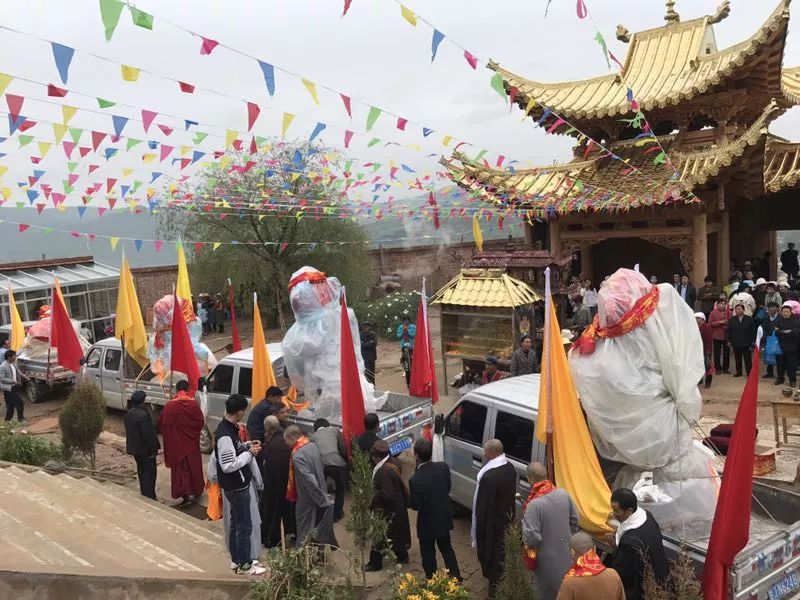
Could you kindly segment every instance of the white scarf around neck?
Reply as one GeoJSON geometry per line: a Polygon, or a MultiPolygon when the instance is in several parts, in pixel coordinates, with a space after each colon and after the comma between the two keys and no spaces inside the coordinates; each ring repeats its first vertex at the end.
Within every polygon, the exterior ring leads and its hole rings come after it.
{"type": "Polygon", "coordinates": [[[476,488],[473,496],[472,511],[471,536],[472,548],[476,547],[476,508],[478,493],[480,482],[484,474],[490,470],[506,465],[508,461],[505,455],[502,454],[488,461],[480,470],[477,476],[476,488]]]}
{"type": "Polygon", "coordinates": [[[641,507],[637,507],[637,510],[627,519],[618,526],[616,533],[616,544],[619,545],[622,535],[627,532],[640,528],[645,522],[648,514],[641,507]]]}
{"type": "Polygon", "coordinates": [[[377,463],[373,469],[372,475],[372,479],[374,482],[374,479],[377,473],[384,464],[391,458],[391,454],[388,454],[387,456],[378,463],[377,463]]]}

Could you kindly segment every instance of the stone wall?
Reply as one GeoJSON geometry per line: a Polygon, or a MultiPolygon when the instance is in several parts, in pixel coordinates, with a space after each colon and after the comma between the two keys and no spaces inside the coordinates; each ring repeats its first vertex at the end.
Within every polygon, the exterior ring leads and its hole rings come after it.
{"type": "Polygon", "coordinates": [[[172,292],[177,279],[177,265],[167,265],[169,266],[141,267],[131,269],[142,313],[148,326],[152,324],[152,308],[157,300],[172,292]]]}

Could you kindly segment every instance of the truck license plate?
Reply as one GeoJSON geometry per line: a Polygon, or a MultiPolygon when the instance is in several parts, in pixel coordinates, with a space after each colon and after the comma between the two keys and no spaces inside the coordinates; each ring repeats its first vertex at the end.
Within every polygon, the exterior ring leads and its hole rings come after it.
{"type": "Polygon", "coordinates": [[[391,444],[389,449],[390,455],[394,456],[412,447],[411,438],[405,437],[391,444]]]}
{"type": "Polygon", "coordinates": [[[785,578],[771,586],[768,593],[769,600],[779,600],[786,597],[793,592],[800,588],[800,576],[796,573],[791,573],[785,577],[785,578]]]}

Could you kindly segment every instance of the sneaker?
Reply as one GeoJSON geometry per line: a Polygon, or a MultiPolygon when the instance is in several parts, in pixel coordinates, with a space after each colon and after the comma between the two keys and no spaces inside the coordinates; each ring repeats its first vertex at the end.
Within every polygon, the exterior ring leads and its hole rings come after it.
{"type": "Polygon", "coordinates": [[[231,561],[229,566],[230,570],[235,572],[238,568],[238,564],[232,561],[231,561]]]}
{"type": "Polygon", "coordinates": [[[251,563],[241,566],[237,569],[236,573],[241,575],[256,576],[260,576],[265,574],[267,570],[263,567],[251,563]]]}

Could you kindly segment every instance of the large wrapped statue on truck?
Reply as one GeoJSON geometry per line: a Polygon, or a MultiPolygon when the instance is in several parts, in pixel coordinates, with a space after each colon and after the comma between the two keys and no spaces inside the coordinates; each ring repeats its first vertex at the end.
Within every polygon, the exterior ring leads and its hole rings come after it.
{"type": "MultiPolygon", "coordinates": [[[[151,362],[151,371],[163,381],[169,374],[170,368],[172,341],[172,335],[171,331],[173,314],[174,296],[170,294],[161,298],[153,305],[153,331],[148,340],[148,355],[151,362]]],[[[190,302],[179,298],[178,303],[186,323],[201,375],[207,375],[217,365],[217,360],[207,345],[201,342],[202,330],[202,325],[199,318],[195,315],[190,302]]]]}
{"type": "MultiPolygon", "coordinates": [[[[20,358],[37,361],[49,361],[53,363],[57,362],[57,349],[50,346],[50,305],[44,305],[39,308],[37,321],[30,326],[27,333],[19,354],[20,358]]],[[[91,345],[88,339],[82,334],[79,321],[70,320],[85,355],[91,345]]]]}
{"type": "Polygon", "coordinates": [[[620,269],[603,283],[598,295],[598,315],[575,343],[570,353],[570,365],[596,448],[602,457],[624,464],[613,486],[633,489],[663,528],[680,527],[707,533],[714,514],[719,483],[710,453],[693,439],[692,431],[700,415],[702,400],[697,385],[705,373],[702,343],[693,312],[670,284],[653,285],[637,271],[620,269]]]}
{"type": "MultiPolygon", "coordinates": [[[[323,273],[311,267],[303,267],[292,275],[289,284],[290,301],[296,320],[284,337],[282,347],[285,365],[292,383],[298,392],[302,392],[309,406],[299,414],[312,418],[325,418],[334,423],[341,421],[341,313],[340,302],[343,291],[341,283],[334,277],[328,277],[323,273]]],[[[353,311],[348,308],[348,315],[367,413],[376,410],[374,387],[365,379],[357,320],[353,311]]]]}

